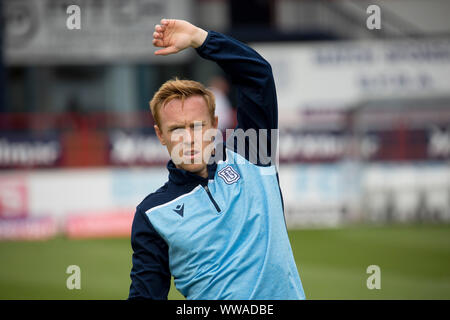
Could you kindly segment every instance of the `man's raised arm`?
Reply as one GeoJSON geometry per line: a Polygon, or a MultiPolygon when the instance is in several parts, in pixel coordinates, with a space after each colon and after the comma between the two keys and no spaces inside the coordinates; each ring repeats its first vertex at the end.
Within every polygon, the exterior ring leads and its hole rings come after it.
{"type": "MultiPolygon", "coordinates": [[[[214,31],[206,31],[182,20],[163,19],[155,28],[153,45],[164,48],[154,52],[158,55],[164,55],[178,52],[188,47],[194,47],[201,57],[216,62],[231,78],[232,84],[237,88],[237,112],[238,128],[245,130],[252,129],[258,130],[263,129],[278,129],[278,114],[276,93],[272,70],[270,64],[258,54],[255,50],[235,39],[214,31]]],[[[266,130],[267,144],[270,150],[271,132],[266,130]]]]}

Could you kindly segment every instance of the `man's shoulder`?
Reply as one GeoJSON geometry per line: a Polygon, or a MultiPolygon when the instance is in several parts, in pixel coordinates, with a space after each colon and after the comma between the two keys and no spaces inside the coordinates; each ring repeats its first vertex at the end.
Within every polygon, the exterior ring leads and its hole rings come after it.
{"type": "Polygon", "coordinates": [[[165,184],[155,191],[146,196],[137,207],[137,209],[145,213],[147,211],[152,208],[165,203],[171,200],[173,196],[168,192],[169,186],[169,182],[166,182],[165,184]]]}

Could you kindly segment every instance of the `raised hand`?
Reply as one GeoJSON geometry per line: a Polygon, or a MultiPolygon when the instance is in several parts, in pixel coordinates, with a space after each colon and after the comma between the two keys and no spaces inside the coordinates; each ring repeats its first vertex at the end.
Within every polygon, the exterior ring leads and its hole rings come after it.
{"type": "Polygon", "coordinates": [[[173,54],[183,50],[189,47],[197,48],[204,42],[207,36],[207,31],[195,26],[188,22],[183,20],[167,19],[162,19],[160,24],[156,25],[153,35],[153,40],[152,42],[154,46],[163,48],[156,51],[154,55],[164,55],[173,54]]]}

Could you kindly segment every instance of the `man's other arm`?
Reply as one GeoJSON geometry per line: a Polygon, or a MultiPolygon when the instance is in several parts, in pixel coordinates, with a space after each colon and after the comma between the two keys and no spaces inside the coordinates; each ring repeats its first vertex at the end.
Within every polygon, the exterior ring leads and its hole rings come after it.
{"type": "Polygon", "coordinates": [[[155,230],[148,219],[138,206],[135,214],[132,226],[131,243],[133,251],[132,260],[133,266],[130,274],[131,282],[128,299],[141,299],[166,300],[170,287],[170,282],[171,276],[168,261],[168,246],[155,230]]]}
{"type": "Polygon", "coordinates": [[[276,91],[272,71],[270,64],[253,49],[239,41],[228,36],[210,30],[204,44],[196,49],[200,56],[215,62],[231,77],[232,84],[237,90],[237,129],[243,129],[235,132],[233,137],[227,141],[228,146],[231,143],[234,150],[252,162],[258,164],[273,164],[276,149],[278,122],[278,113],[276,91]],[[251,140],[252,135],[249,129],[255,129],[257,141],[251,140]],[[258,145],[265,141],[266,150],[258,145]]]}

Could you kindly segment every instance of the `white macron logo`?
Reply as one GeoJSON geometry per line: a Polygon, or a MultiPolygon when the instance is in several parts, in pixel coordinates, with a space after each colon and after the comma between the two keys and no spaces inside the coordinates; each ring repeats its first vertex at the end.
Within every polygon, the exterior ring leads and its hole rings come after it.
{"type": "Polygon", "coordinates": [[[234,183],[239,180],[240,176],[231,166],[226,166],[225,168],[221,169],[218,173],[218,174],[227,184],[231,184],[234,183]]]}

